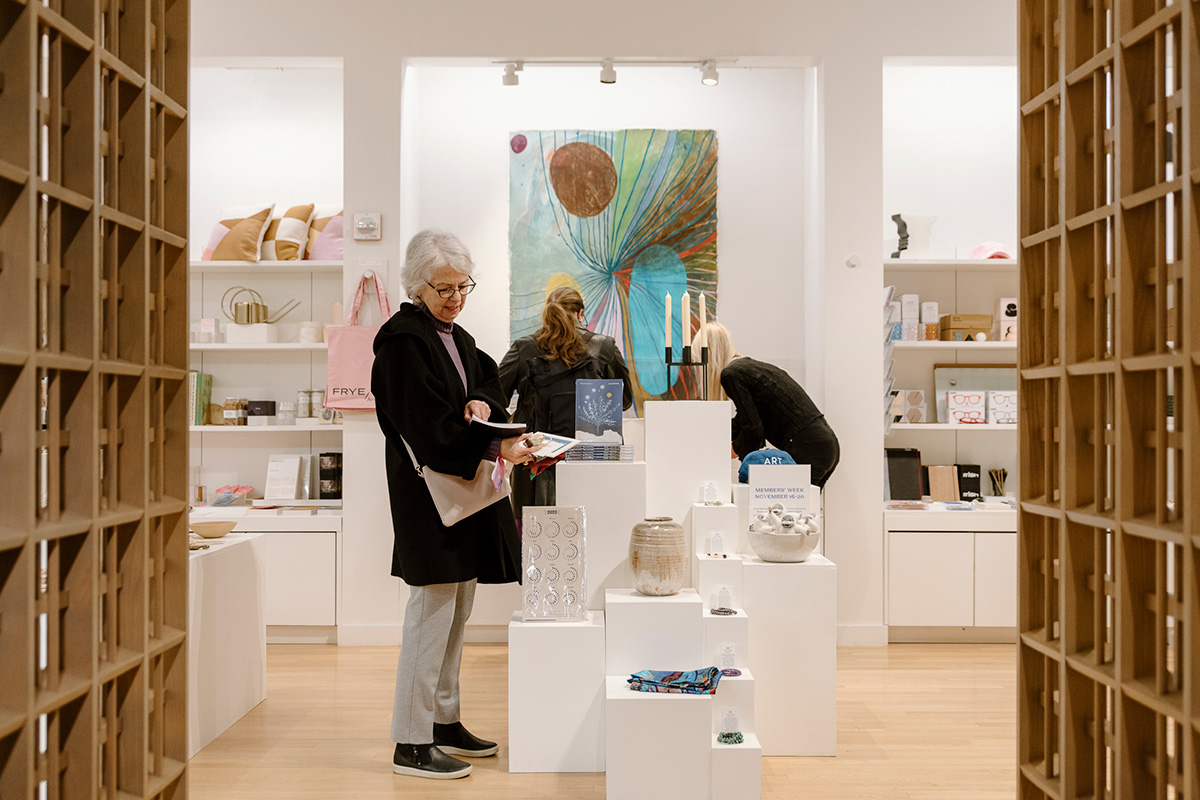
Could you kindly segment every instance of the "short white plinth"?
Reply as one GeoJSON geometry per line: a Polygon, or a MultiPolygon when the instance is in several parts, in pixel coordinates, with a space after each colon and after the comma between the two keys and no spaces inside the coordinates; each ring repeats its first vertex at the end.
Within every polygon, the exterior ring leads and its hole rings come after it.
{"type": "Polygon", "coordinates": [[[749,507],[750,503],[750,489],[747,483],[733,483],[732,488],[732,493],[733,502],[738,510],[737,529],[738,533],[737,544],[737,552],[747,554],[753,554],[754,552],[749,542],[748,532],[750,517],[749,507]]]}
{"type": "MultiPolygon", "coordinates": [[[[738,552],[737,507],[729,503],[719,506],[708,506],[701,503],[694,503],[691,512],[691,534],[692,550],[698,558],[703,555],[715,552],[734,555],[738,552]],[[713,533],[721,532],[721,548],[714,547],[713,533]]],[[[697,587],[701,586],[697,560],[693,559],[692,585],[697,587]]]]}
{"type": "Polygon", "coordinates": [[[604,609],[605,589],[631,586],[631,577],[628,572],[628,554],[630,537],[634,524],[646,517],[646,464],[642,462],[561,462],[556,467],[556,499],[559,506],[584,506],[586,515],[586,552],[588,609],[604,609]]]}
{"type": "Polygon", "coordinates": [[[508,629],[509,701],[509,772],[601,772],[605,770],[604,673],[605,632],[603,613],[593,611],[586,622],[522,622],[519,612],[514,615],[508,629]]]}
{"type": "Polygon", "coordinates": [[[732,407],[730,401],[647,401],[645,405],[645,458],[647,466],[647,513],[653,516],[667,515],[684,524],[692,504],[703,499],[702,486],[705,481],[716,481],[717,496],[722,499],[730,495],[730,450],[732,407]]]}
{"type": "MultiPolygon", "coordinates": [[[[709,800],[714,736],[711,731],[712,696],[639,692],[628,689],[627,676],[610,675],[606,681],[605,723],[607,754],[606,797],[610,800],[709,800]]],[[[745,797],[739,793],[728,797],[745,797]]]]}
{"type": "MultiPolygon", "coordinates": [[[[712,764],[712,800],[723,798],[730,800],[755,800],[761,797],[762,789],[762,747],[756,734],[743,732],[744,743],[735,745],[727,745],[718,743],[713,735],[712,764]]],[[[797,791],[798,796],[802,796],[802,792],[797,791]]]]}
{"type": "Polygon", "coordinates": [[[705,662],[703,655],[703,605],[695,589],[684,589],[677,595],[662,597],[645,596],[632,589],[609,589],[606,593],[605,634],[606,645],[605,674],[626,677],[639,670],[694,670],[714,665],[705,662]]]}
{"type": "Polygon", "coordinates": [[[725,645],[733,645],[735,660],[733,666],[743,670],[748,669],[750,645],[749,633],[752,623],[747,614],[741,608],[734,608],[736,615],[713,615],[709,609],[705,610],[703,621],[704,639],[704,651],[703,656],[706,666],[725,666],[720,656],[725,645]]]}
{"type": "Polygon", "coordinates": [[[751,671],[743,667],[741,676],[721,676],[717,691],[713,698],[712,719],[712,731],[714,735],[721,732],[726,709],[731,709],[736,713],[738,720],[738,730],[744,734],[755,732],[755,680],[751,671]]]}
{"type": "Polygon", "coordinates": [[[754,556],[744,559],[743,606],[750,618],[750,666],[756,678],[756,731],[766,756],[836,755],[836,566],[822,555],[813,554],[806,562],[795,564],[766,563],[754,556]]]}
{"type": "Polygon", "coordinates": [[[719,605],[718,598],[722,586],[730,588],[730,607],[740,607],[742,603],[743,579],[742,557],[738,555],[728,555],[724,558],[710,557],[706,554],[696,557],[698,571],[697,590],[707,609],[719,605]]]}

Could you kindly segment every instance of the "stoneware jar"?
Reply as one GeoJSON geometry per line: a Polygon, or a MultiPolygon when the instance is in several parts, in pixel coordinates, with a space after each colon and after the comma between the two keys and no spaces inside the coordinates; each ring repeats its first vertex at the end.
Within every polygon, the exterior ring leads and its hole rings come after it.
{"type": "Polygon", "coordinates": [[[650,517],[634,525],[630,539],[629,562],[633,577],[633,588],[645,595],[664,596],[677,594],[683,585],[688,565],[686,543],[683,527],[669,517],[650,517]]]}

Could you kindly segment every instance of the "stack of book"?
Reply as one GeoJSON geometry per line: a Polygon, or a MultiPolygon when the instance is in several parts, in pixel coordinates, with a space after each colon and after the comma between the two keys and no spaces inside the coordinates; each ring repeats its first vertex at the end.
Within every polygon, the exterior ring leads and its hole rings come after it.
{"type": "Polygon", "coordinates": [[[206,424],[208,407],[211,401],[212,385],[212,375],[192,370],[188,373],[188,425],[197,426],[206,424]]]}
{"type": "Polygon", "coordinates": [[[633,445],[617,444],[590,444],[581,442],[565,453],[564,460],[569,461],[620,461],[627,462],[634,460],[633,445]]]}

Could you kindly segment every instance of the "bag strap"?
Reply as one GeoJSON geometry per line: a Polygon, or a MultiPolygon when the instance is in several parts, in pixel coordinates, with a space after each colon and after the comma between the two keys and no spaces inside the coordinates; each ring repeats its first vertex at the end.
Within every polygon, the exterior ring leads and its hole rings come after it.
{"type": "Polygon", "coordinates": [[[423,478],[423,474],[422,467],[417,460],[413,451],[405,439],[401,436],[401,440],[410,457],[416,472],[419,476],[423,478]]]}
{"type": "Polygon", "coordinates": [[[366,287],[368,278],[374,281],[381,317],[381,321],[386,322],[392,315],[389,299],[383,282],[374,270],[366,270],[361,276],[357,286],[356,293],[346,320],[346,325],[359,325],[358,319],[362,304],[364,300],[366,287]]]}

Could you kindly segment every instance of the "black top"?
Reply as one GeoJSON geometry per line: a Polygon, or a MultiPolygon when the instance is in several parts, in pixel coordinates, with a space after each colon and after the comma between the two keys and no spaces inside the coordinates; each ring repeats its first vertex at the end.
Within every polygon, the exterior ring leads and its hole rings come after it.
{"type": "Polygon", "coordinates": [[[418,476],[400,438],[408,442],[420,463],[436,471],[471,479],[494,436],[468,426],[463,416],[467,400],[482,400],[490,406],[492,419],[504,419],[505,411],[494,359],[477,349],[473,338],[456,324],[451,332],[466,374],[467,391],[429,315],[411,303],[405,303],[381,328],[374,341],[375,359],[372,374],[372,388],[379,423],[386,439],[385,458],[394,533],[392,573],[413,586],[477,580],[482,583],[506,583],[520,580],[519,539],[508,502],[498,502],[448,528],[443,525],[422,478],[418,476]]]}
{"type": "Polygon", "coordinates": [[[783,449],[805,427],[823,415],[800,385],[783,370],[771,364],[740,356],[731,362],[720,374],[721,386],[735,405],[736,415],[732,422],[733,447],[739,458],[744,459],[750,452],[763,448],[768,439],[775,447],[783,449]]]}
{"type": "MultiPolygon", "coordinates": [[[[515,388],[519,392],[518,405],[513,417],[514,422],[533,423],[533,393],[529,385],[528,359],[545,354],[537,347],[534,334],[515,339],[498,367],[500,387],[507,402],[515,388]]],[[[633,403],[633,394],[629,371],[621,353],[612,337],[592,332],[584,328],[577,328],[578,333],[584,341],[588,356],[599,358],[604,378],[612,380],[619,379],[623,381],[623,408],[628,409],[633,403]]]]}

